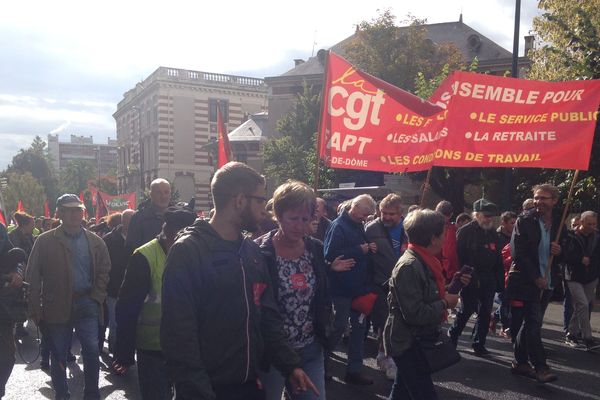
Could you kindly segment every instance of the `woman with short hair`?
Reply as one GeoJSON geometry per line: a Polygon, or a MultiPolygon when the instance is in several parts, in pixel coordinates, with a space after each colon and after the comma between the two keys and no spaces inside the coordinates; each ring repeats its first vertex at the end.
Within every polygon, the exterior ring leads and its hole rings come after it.
{"type": "Polygon", "coordinates": [[[420,337],[430,337],[441,334],[441,325],[446,319],[448,308],[455,308],[459,295],[446,293],[442,264],[436,256],[440,253],[444,242],[445,226],[445,218],[441,213],[430,210],[415,210],[408,214],[403,223],[409,245],[395,266],[390,280],[389,313],[384,330],[384,347],[387,355],[392,356],[397,367],[397,372],[390,396],[391,400],[402,399],[427,400],[438,399],[425,356],[416,339],[420,337]]]}
{"type": "MultiPolygon", "coordinates": [[[[266,260],[271,279],[275,299],[278,305],[283,322],[284,332],[289,343],[301,357],[301,366],[320,392],[319,398],[313,392],[295,393],[293,388],[286,385],[288,393],[292,399],[325,399],[324,366],[324,350],[328,349],[327,340],[327,327],[330,321],[331,311],[331,303],[327,295],[326,280],[326,267],[322,242],[306,234],[315,210],[316,198],[314,191],[307,185],[298,181],[289,181],[275,189],[273,200],[273,211],[277,220],[279,227],[256,239],[266,260]]],[[[261,381],[265,389],[267,400],[281,400],[285,382],[280,373],[269,367],[269,361],[265,360],[261,381]]],[[[351,269],[354,260],[343,260],[339,257],[330,267],[339,271],[351,269]]]]}

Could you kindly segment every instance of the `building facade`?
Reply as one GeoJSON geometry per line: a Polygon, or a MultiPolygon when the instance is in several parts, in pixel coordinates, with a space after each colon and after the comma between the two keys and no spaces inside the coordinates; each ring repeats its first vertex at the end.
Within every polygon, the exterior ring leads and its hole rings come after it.
{"type": "Polygon", "coordinates": [[[87,137],[83,136],[71,135],[69,142],[60,142],[58,134],[49,134],[47,146],[48,152],[51,157],[55,170],[59,171],[68,166],[71,161],[88,161],[94,165],[101,176],[105,176],[116,171],[117,160],[118,156],[117,151],[117,140],[112,139],[108,139],[106,144],[94,143],[92,136],[87,137]]]}
{"type": "Polygon", "coordinates": [[[224,121],[228,132],[242,124],[250,114],[259,113],[266,108],[266,87],[263,79],[172,68],[159,67],[155,72],[124,94],[124,98],[118,103],[117,110],[113,115],[117,127],[118,155],[117,173],[119,193],[147,190],[152,180],[160,177],[169,180],[179,193],[181,200],[186,201],[196,197],[196,206],[201,210],[208,210],[212,204],[210,197],[210,181],[217,161],[211,156],[210,145],[217,138],[217,107],[221,108],[224,121]]]}

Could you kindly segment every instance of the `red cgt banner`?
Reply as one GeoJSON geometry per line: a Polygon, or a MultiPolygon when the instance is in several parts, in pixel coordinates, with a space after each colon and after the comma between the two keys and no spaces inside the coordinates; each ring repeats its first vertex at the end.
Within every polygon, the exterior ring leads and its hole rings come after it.
{"type": "Polygon", "coordinates": [[[470,167],[536,167],[587,170],[600,99],[600,80],[551,83],[462,72],[456,72],[446,79],[430,100],[433,104],[356,69],[338,55],[329,53],[320,130],[319,154],[329,167],[395,172],[407,172],[425,170],[433,166],[470,167]]]}
{"type": "Polygon", "coordinates": [[[444,108],[434,105],[392,85],[355,68],[340,56],[330,52],[327,67],[321,118],[319,153],[329,167],[396,172],[408,172],[426,170],[431,167],[433,160],[432,154],[447,133],[440,121],[444,108]]]}
{"type": "Polygon", "coordinates": [[[440,149],[436,150],[434,165],[457,167],[530,167],[587,170],[595,128],[598,117],[598,105],[600,101],[600,80],[586,80],[563,82],[546,82],[493,76],[489,75],[454,71],[443,83],[430,100],[448,108],[445,125],[448,133],[440,149]]]}

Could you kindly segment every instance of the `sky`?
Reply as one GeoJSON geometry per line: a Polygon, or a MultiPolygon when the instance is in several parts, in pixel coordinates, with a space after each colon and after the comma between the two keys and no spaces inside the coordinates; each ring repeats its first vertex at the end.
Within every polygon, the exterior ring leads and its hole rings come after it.
{"type": "MultiPolygon", "coordinates": [[[[107,138],[116,138],[116,125],[112,116],[124,93],[161,66],[262,78],[282,74],[292,68],[294,58],[306,59],[322,48],[327,48],[353,34],[357,24],[377,18],[379,10],[390,9],[400,24],[409,13],[430,23],[457,21],[461,12],[465,23],[512,52],[515,0],[424,0],[414,1],[304,0],[300,2],[257,0],[194,1],[108,0],[93,2],[77,0],[22,0],[3,3],[0,19],[0,171],[7,166],[19,149],[28,147],[37,134],[47,141],[47,134],[60,134],[60,141],[68,141],[71,135],[93,136],[95,143],[106,143],[107,138]]],[[[523,37],[529,33],[533,18],[538,13],[536,0],[521,0],[520,54],[523,50],[523,37]]]]}

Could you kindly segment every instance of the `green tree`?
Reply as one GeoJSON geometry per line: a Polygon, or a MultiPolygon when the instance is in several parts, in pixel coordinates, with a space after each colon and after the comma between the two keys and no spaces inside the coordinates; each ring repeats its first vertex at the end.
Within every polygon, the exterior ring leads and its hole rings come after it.
{"type": "Polygon", "coordinates": [[[47,153],[46,143],[37,135],[28,149],[21,149],[18,154],[13,157],[11,165],[8,165],[7,172],[13,172],[22,174],[28,172],[42,185],[47,196],[50,206],[52,207],[57,197],[57,181],[55,173],[52,167],[51,161],[47,153]]]}
{"type": "MultiPolygon", "coordinates": [[[[277,130],[282,136],[267,142],[263,148],[263,154],[266,175],[275,180],[276,184],[282,183],[289,179],[294,179],[313,184],[316,158],[316,135],[321,103],[320,88],[315,88],[304,81],[302,93],[298,94],[294,106],[291,111],[279,120],[277,124],[277,130]]],[[[320,187],[334,187],[348,175],[346,171],[338,170],[334,173],[333,169],[326,168],[320,161],[319,182],[320,187]]]]}
{"type": "Polygon", "coordinates": [[[46,197],[43,186],[39,182],[30,172],[7,172],[2,175],[8,179],[8,183],[7,187],[3,192],[4,199],[6,203],[6,212],[11,213],[17,209],[17,202],[22,199],[25,210],[29,213],[36,216],[44,215],[44,204],[46,197]]]}
{"type": "Polygon", "coordinates": [[[407,20],[402,22],[408,25],[404,27],[397,27],[395,23],[396,18],[388,8],[377,17],[370,21],[364,21],[359,24],[357,34],[345,47],[345,56],[357,67],[383,80],[406,90],[413,91],[417,74],[421,73],[425,79],[429,79],[436,75],[447,64],[450,70],[458,69],[465,64],[462,55],[456,46],[449,43],[437,44],[428,39],[425,24],[426,20],[407,15],[407,20]]]}
{"type": "MultiPolygon", "coordinates": [[[[547,81],[555,81],[589,79],[600,79],[600,0],[583,0],[568,2],[557,0],[540,0],[538,6],[543,14],[533,19],[533,30],[540,45],[529,53],[532,63],[528,78],[547,81]]],[[[600,125],[597,124],[593,143],[589,170],[580,172],[580,179],[576,187],[574,206],[574,210],[597,209],[600,205],[600,193],[597,189],[600,175],[600,125]]],[[[555,183],[566,198],[573,173],[571,171],[530,169],[519,169],[517,177],[519,195],[514,199],[518,201],[531,196],[530,189],[534,184],[546,181],[555,183]]]]}
{"type": "Polygon", "coordinates": [[[60,172],[61,186],[61,193],[69,193],[78,194],[82,191],[87,190],[89,180],[95,180],[97,173],[95,162],[84,160],[73,160],[60,172]]]}

